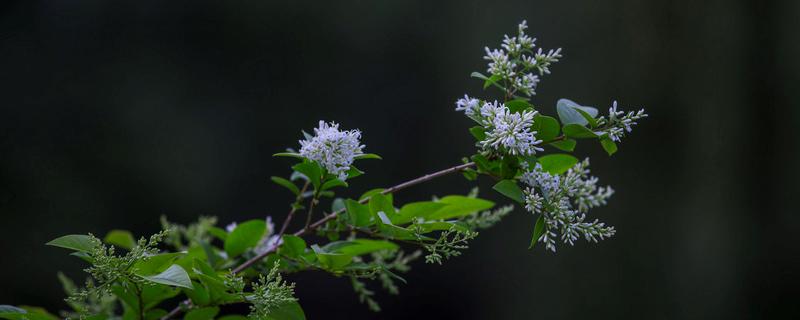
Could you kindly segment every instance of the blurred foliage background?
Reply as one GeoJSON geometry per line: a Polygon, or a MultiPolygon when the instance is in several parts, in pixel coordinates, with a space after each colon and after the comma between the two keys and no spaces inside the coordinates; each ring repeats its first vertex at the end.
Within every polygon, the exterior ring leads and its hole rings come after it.
{"type": "MultiPolygon", "coordinates": [[[[43,243],[60,235],[127,228],[142,236],[158,231],[160,214],[185,223],[201,215],[217,215],[223,223],[269,215],[282,220],[291,196],[267,178],[289,173],[289,161],[270,156],[298,143],[301,129],[310,130],[320,119],[341,121],[343,127],[363,129],[367,151],[382,155],[384,160],[363,165],[367,175],[352,182],[350,196],[453,165],[472,151],[468,119],[453,111],[453,102],[465,93],[482,95],[481,82],[468,75],[485,69],[483,46],[498,47],[503,33],[513,33],[519,21],[525,18],[543,48],[563,47],[565,57],[543,80],[534,101],[544,112],[554,114],[556,99],[564,97],[605,110],[615,98],[627,109],[645,107],[650,115],[620,146],[620,151],[610,160],[595,143],[581,143],[578,154],[591,155],[593,172],[618,191],[608,206],[593,213],[619,229],[615,239],[598,244],[562,247],[557,255],[527,249],[533,218],[520,209],[498,226],[482,233],[466,254],[440,267],[417,263],[398,296],[380,295],[384,312],[375,315],[358,303],[348,281],[315,272],[290,276],[310,319],[523,319],[644,318],[653,319],[748,318],[786,318],[800,314],[797,299],[800,285],[799,219],[795,205],[797,195],[800,62],[800,1],[688,1],[574,1],[332,1],[120,2],[98,1],[5,1],[0,4],[0,240],[0,303],[41,305],[53,309],[64,306],[56,271],[82,278],[81,261],[43,243]]],[[[471,186],[459,176],[450,176],[397,194],[398,201],[426,200],[432,194],[466,193],[471,186]]],[[[492,184],[482,181],[485,196],[492,184]]]]}

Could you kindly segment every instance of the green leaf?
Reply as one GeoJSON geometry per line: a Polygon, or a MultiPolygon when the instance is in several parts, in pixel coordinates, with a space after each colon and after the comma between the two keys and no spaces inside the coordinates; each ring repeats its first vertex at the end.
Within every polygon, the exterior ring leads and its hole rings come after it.
{"type": "Polygon", "coordinates": [[[372,196],[369,201],[368,205],[369,205],[370,212],[372,215],[376,215],[380,212],[384,212],[387,216],[392,217],[396,214],[390,198],[383,194],[378,193],[372,196]]]}
{"type": "Polygon", "coordinates": [[[150,281],[161,284],[172,286],[182,287],[190,289],[193,289],[191,281],[187,272],[183,268],[176,264],[173,264],[168,268],[164,271],[158,274],[150,276],[140,275],[139,276],[150,281]]]}
{"type": "Polygon", "coordinates": [[[338,253],[330,253],[321,248],[316,244],[311,246],[318,260],[326,269],[331,270],[341,270],[352,262],[352,256],[350,255],[338,253]]]}
{"type": "Polygon", "coordinates": [[[230,258],[235,257],[245,252],[246,250],[255,246],[259,243],[266,231],[266,223],[262,220],[251,220],[238,225],[227,237],[224,243],[224,249],[230,258]]]}
{"type": "Polygon", "coordinates": [[[430,219],[449,219],[463,216],[489,209],[494,206],[494,203],[490,201],[477,198],[473,198],[456,195],[451,195],[439,199],[439,203],[448,204],[429,216],[430,219]]]}
{"type": "Polygon", "coordinates": [[[227,237],[228,233],[223,229],[222,229],[218,227],[212,226],[208,228],[208,233],[220,240],[225,241],[227,237]]]}
{"type": "Polygon", "coordinates": [[[440,209],[448,204],[438,202],[424,201],[420,202],[409,203],[403,206],[398,213],[392,220],[392,223],[398,225],[404,224],[410,222],[415,218],[426,218],[440,209]]]}
{"type": "Polygon", "coordinates": [[[282,153],[277,153],[272,155],[275,157],[290,157],[302,159],[306,159],[304,157],[297,153],[284,152],[282,153]]]}
{"type": "Polygon", "coordinates": [[[290,303],[284,304],[273,310],[267,316],[265,320],[305,320],[306,318],[304,313],[300,305],[296,301],[290,303]]]}
{"type": "Polygon", "coordinates": [[[202,307],[204,308],[192,309],[185,315],[184,320],[213,320],[215,316],[219,313],[219,307],[202,307]]]}
{"type": "Polygon", "coordinates": [[[290,235],[283,235],[282,240],[283,242],[279,249],[279,253],[287,256],[291,258],[295,258],[305,253],[306,243],[302,238],[296,236],[290,235]]]}
{"type": "Polygon", "coordinates": [[[337,198],[333,200],[331,204],[331,212],[337,212],[341,210],[346,210],[345,203],[343,198],[337,198]]]}
{"type": "Polygon", "coordinates": [[[548,144],[558,149],[563,151],[570,152],[574,151],[575,147],[577,143],[576,140],[568,138],[560,141],[550,142],[552,143],[548,144]]]}
{"type": "Polygon", "coordinates": [[[144,286],[142,289],[142,301],[146,307],[143,309],[148,309],[154,307],[158,305],[165,300],[176,296],[181,292],[176,288],[169,287],[163,286],[144,286]]]}
{"type": "MultiPolygon", "coordinates": [[[[588,119],[594,119],[598,114],[598,110],[592,107],[582,106],[568,99],[559,99],[557,102],[557,112],[563,125],[572,124],[588,125],[591,121],[588,119]],[[585,116],[581,114],[585,112],[585,116]]],[[[592,126],[596,126],[596,124],[592,126]]]]}
{"type": "Polygon", "coordinates": [[[380,234],[389,239],[410,240],[418,240],[414,232],[407,228],[406,228],[392,224],[390,219],[386,215],[385,213],[381,212],[378,214],[379,220],[378,227],[380,234]]]}
{"type": "Polygon", "coordinates": [[[472,159],[476,164],[476,166],[479,172],[486,173],[493,175],[497,175],[498,173],[493,163],[489,161],[486,157],[480,154],[472,155],[472,159]]]}
{"type": "Polygon", "coordinates": [[[224,283],[221,279],[213,277],[208,276],[204,274],[195,274],[201,283],[205,285],[209,298],[209,303],[216,304],[228,302],[228,303],[241,301],[241,298],[227,292],[230,289],[224,283]]]}
{"type": "Polygon", "coordinates": [[[357,227],[364,227],[370,225],[370,221],[372,216],[368,206],[363,205],[356,201],[348,198],[345,202],[345,205],[349,223],[357,227]]]}
{"type": "Polygon", "coordinates": [[[534,119],[532,129],[537,132],[535,136],[536,138],[545,142],[550,141],[558,137],[560,131],[560,127],[557,120],[555,118],[547,116],[537,115],[534,119]]]}
{"type": "Polygon", "coordinates": [[[566,124],[562,129],[564,133],[567,137],[574,138],[596,138],[597,134],[589,129],[582,125],[576,124],[566,124]]]}
{"type": "Polygon", "coordinates": [[[525,203],[525,197],[524,193],[520,188],[515,181],[507,179],[506,180],[502,180],[493,186],[493,189],[504,195],[509,198],[518,202],[519,203],[525,203]]]}
{"type": "Polygon", "coordinates": [[[348,241],[339,241],[330,243],[325,246],[325,250],[329,252],[355,256],[361,255],[382,250],[395,250],[399,248],[396,244],[391,242],[382,240],[359,239],[348,241]]]}
{"type": "Polygon", "coordinates": [[[91,237],[87,235],[67,235],[55,239],[45,244],[47,245],[54,246],[64,248],[82,252],[91,252],[95,247],[95,243],[91,241],[91,237]]]}
{"type": "Polygon", "coordinates": [[[529,249],[533,248],[537,242],[540,237],[541,237],[545,230],[545,226],[544,217],[543,215],[540,215],[535,224],[529,249]]]}
{"type": "Polygon", "coordinates": [[[596,118],[598,114],[598,110],[596,108],[587,106],[579,106],[574,108],[576,108],[576,109],[584,112],[588,114],[588,116],[592,118],[596,118]]]}
{"type": "Polygon", "coordinates": [[[515,177],[519,169],[519,158],[512,156],[505,156],[501,159],[500,166],[500,174],[501,178],[506,179],[510,179],[515,177]]]}
{"type": "Polygon", "coordinates": [[[486,76],[478,72],[472,72],[470,77],[478,78],[484,80],[484,89],[486,89],[489,85],[493,85],[504,91],[507,90],[495,81],[499,80],[499,76],[486,77],[486,76]],[[496,78],[493,81],[492,78],[496,78]]]}
{"type": "Polygon", "coordinates": [[[484,81],[483,89],[485,89],[492,85],[497,83],[498,81],[502,79],[503,78],[499,75],[493,75],[484,81]]]}
{"type": "Polygon", "coordinates": [[[608,154],[610,156],[617,152],[618,149],[616,144],[614,141],[607,137],[600,139],[600,143],[603,148],[608,154]]]}
{"type": "Polygon", "coordinates": [[[532,105],[528,102],[524,100],[518,99],[517,99],[505,102],[505,106],[513,113],[520,113],[526,110],[533,109],[533,105],[532,105]]]}
{"type": "Polygon", "coordinates": [[[249,319],[245,316],[241,315],[226,315],[216,319],[219,320],[247,320],[249,319]]]}
{"type": "Polygon", "coordinates": [[[355,167],[356,166],[351,165],[349,170],[347,171],[347,175],[348,179],[351,179],[359,176],[364,174],[364,172],[355,167]]]}
{"type": "Polygon", "coordinates": [[[473,169],[467,168],[462,171],[462,174],[467,180],[472,181],[476,180],[478,176],[478,172],[477,171],[473,169]]]}
{"type": "Polygon", "coordinates": [[[212,266],[206,262],[198,258],[194,258],[193,261],[193,269],[195,269],[195,273],[201,273],[209,276],[215,278],[219,278],[219,276],[212,266]]]}
{"type": "Polygon", "coordinates": [[[559,99],[557,102],[557,112],[562,124],[564,125],[573,124],[585,125],[589,122],[575,109],[581,105],[579,105],[571,100],[565,99],[559,99]]]}
{"type": "Polygon", "coordinates": [[[463,231],[468,231],[469,229],[462,223],[455,223],[443,221],[431,221],[415,225],[419,228],[418,230],[423,234],[435,231],[442,231],[449,230],[454,227],[456,230],[463,231]]]}
{"type": "Polygon", "coordinates": [[[348,187],[348,185],[346,182],[339,179],[334,179],[326,182],[322,185],[321,190],[327,190],[332,188],[341,186],[348,187]]]}
{"type": "Polygon", "coordinates": [[[57,320],[58,318],[50,314],[45,310],[41,308],[25,306],[17,307],[9,305],[0,305],[0,319],[23,320],[57,320]]]}
{"type": "MultiPolygon", "coordinates": [[[[576,108],[575,110],[581,114],[587,122],[591,128],[593,128],[597,127],[597,122],[593,116],[592,116],[586,111],[582,108],[576,108]]],[[[596,114],[596,109],[595,111],[595,116],[596,114]]]]}
{"type": "Polygon", "coordinates": [[[552,174],[562,174],[575,165],[578,161],[578,159],[571,155],[567,154],[549,154],[539,158],[538,161],[541,165],[543,170],[552,174]]]}
{"type": "Polygon", "coordinates": [[[478,72],[473,72],[469,75],[474,78],[478,78],[484,80],[488,80],[488,77],[478,72]]]}
{"type": "Polygon", "coordinates": [[[481,126],[474,126],[469,129],[469,132],[479,141],[483,141],[486,137],[485,128],[481,126]]]}
{"type": "MultiPolygon", "coordinates": [[[[376,188],[368,191],[363,194],[359,197],[359,201],[362,201],[371,197],[384,191],[384,189],[380,188],[376,188]]],[[[388,194],[384,196],[386,196],[390,199],[390,203],[392,199],[392,194],[388,194]]]]}
{"type": "Polygon", "coordinates": [[[185,255],[185,253],[179,252],[175,252],[173,253],[166,253],[154,255],[149,257],[145,260],[139,260],[134,264],[134,268],[138,274],[149,275],[161,272],[173,264],[174,261],[181,257],[185,255]]]}
{"type": "Polygon", "coordinates": [[[300,190],[295,184],[288,180],[280,177],[274,176],[272,176],[271,179],[273,182],[290,190],[293,194],[298,195],[299,195],[300,191],[300,190]]]}
{"type": "Polygon", "coordinates": [[[24,309],[9,305],[0,305],[0,314],[24,314],[28,312],[24,309]]]}
{"type": "Polygon", "coordinates": [[[61,318],[54,315],[50,313],[45,309],[41,307],[22,305],[18,306],[27,311],[27,314],[23,317],[29,320],[60,320],[61,318]]]}
{"type": "Polygon", "coordinates": [[[315,189],[319,189],[323,172],[322,168],[316,162],[310,161],[304,161],[304,162],[294,165],[292,169],[302,174],[309,179],[313,186],[314,184],[315,189]]]}
{"type": "Polygon", "coordinates": [[[368,159],[375,159],[382,160],[382,157],[376,154],[370,153],[366,154],[364,154],[354,157],[355,160],[368,159]]]}
{"type": "Polygon", "coordinates": [[[121,301],[124,308],[126,314],[130,312],[138,313],[139,308],[139,302],[138,297],[133,291],[132,286],[123,286],[119,284],[114,284],[111,288],[113,294],[121,301]]]}
{"type": "Polygon", "coordinates": [[[93,259],[90,255],[89,253],[81,251],[76,251],[69,254],[70,256],[74,256],[79,258],[89,263],[93,263],[93,259]]]}
{"type": "Polygon", "coordinates": [[[104,239],[104,242],[129,250],[137,245],[136,241],[130,231],[124,230],[112,230],[108,232],[104,239]]]}

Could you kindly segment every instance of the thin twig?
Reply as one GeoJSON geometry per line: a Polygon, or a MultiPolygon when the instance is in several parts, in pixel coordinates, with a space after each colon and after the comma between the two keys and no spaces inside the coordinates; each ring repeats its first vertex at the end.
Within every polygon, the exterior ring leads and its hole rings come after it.
{"type": "Polygon", "coordinates": [[[310,183],[311,182],[307,181],[306,182],[298,194],[292,208],[283,223],[279,232],[279,237],[284,234],[298,207],[302,203],[303,195],[306,191],[310,183]]]}
{"type": "MultiPolygon", "coordinates": [[[[435,178],[456,172],[459,172],[475,165],[472,161],[468,163],[464,164],[439,171],[411,180],[402,183],[386,189],[381,192],[381,194],[390,194],[414,185],[431,180],[435,178]]],[[[294,233],[295,236],[301,236],[317,228],[345,211],[345,209],[343,208],[336,211],[312,224],[308,228],[304,228],[294,233]]],[[[359,203],[367,203],[371,197],[360,200],[359,203]]]]}
{"type": "Polygon", "coordinates": [[[316,194],[312,197],[311,203],[310,201],[309,209],[307,212],[307,216],[304,228],[307,228],[311,222],[311,219],[313,214],[313,210],[315,205],[318,200],[316,194]]]}
{"type": "MultiPolygon", "coordinates": [[[[464,164],[452,167],[419,177],[399,184],[383,190],[380,194],[390,194],[415,185],[446,175],[464,170],[475,165],[474,161],[464,164]]],[[[265,251],[246,261],[231,271],[232,274],[237,274],[245,270],[257,262],[263,259],[268,255],[276,250],[279,245],[280,241],[276,241],[271,247],[266,249],[265,251]]],[[[307,226],[293,234],[295,236],[301,236],[317,228],[327,222],[335,218],[346,210],[344,208],[336,211],[307,226]]],[[[161,320],[166,320],[177,315],[181,312],[181,305],[190,306],[192,301],[186,300],[172,310],[166,315],[161,318],[161,320]]],[[[362,204],[368,202],[371,197],[368,197],[358,202],[362,204]]]]}

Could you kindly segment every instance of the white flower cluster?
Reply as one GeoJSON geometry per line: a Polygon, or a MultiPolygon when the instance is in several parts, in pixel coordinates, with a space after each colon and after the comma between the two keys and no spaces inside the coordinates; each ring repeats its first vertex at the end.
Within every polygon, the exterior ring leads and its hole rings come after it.
{"type": "Polygon", "coordinates": [[[482,102],[466,95],[461,99],[456,100],[456,111],[464,111],[467,116],[476,120],[483,126],[486,133],[486,138],[479,142],[480,146],[486,150],[493,150],[514,155],[531,155],[544,150],[538,146],[542,141],[535,138],[536,131],[531,131],[534,117],[539,113],[536,111],[526,110],[519,113],[511,112],[504,104],[496,102],[482,102]]]}
{"type": "Polygon", "coordinates": [[[500,83],[504,83],[512,87],[507,88],[510,96],[518,92],[530,96],[535,95],[535,89],[539,81],[539,76],[550,73],[550,65],[562,57],[560,48],[555,50],[544,51],[540,48],[534,52],[535,40],[524,33],[527,28],[526,20],[518,25],[518,36],[510,37],[505,34],[501,49],[490,49],[486,46],[484,59],[489,61],[487,72],[501,79],[500,83]],[[538,76],[530,71],[538,71],[538,76]]]}
{"type": "Polygon", "coordinates": [[[361,134],[359,130],[354,130],[340,131],[337,123],[333,122],[327,123],[323,121],[319,121],[319,127],[314,129],[315,135],[304,140],[299,141],[301,146],[300,155],[306,158],[317,162],[321,165],[330,173],[338,176],[339,180],[345,180],[350,166],[356,157],[363,154],[362,150],[365,146],[360,143],[361,134]]]}
{"type": "Polygon", "coordinates": [[[649,116],[644,112],[644,108],[636,112],[631,111],[626,114],[624,111],[617,111],[617,101],[614,101],[612,106],[609,110],[609,114],[608,119],[601,117],[598,120],[598,126],[608,126],[604,131],[612,141],[619,142],[626,132],[630,133],[632,130],[632,126],[637,125],[637,120],[649,116]]]}
{"type": "Polygon", "coordinates": [[[543,215],[545,223],[545,231],[538,241],[544,243],[547,250],[556,251],[556,241],[560,232],[562,242],[572,245],[582,235],[587,241],[594,242],[608,238],[615,234],[615,229],[596,220],[592,222],[586,222],[586,214],[590,208],[605,205],[608,198],[614,193],[610,187],[597,187],[597,177],[589,177],[589,163],[588,158],[582,162],[577,164],[562,176],[551,174],[542,170],[541,164],[537,164],[534,169],[524,173],[521,180],[528,186],[525,191],[526,209],[535,214],[539,213],[543,215]]]}
{"type": "Polygon", "coordinates": [[[531,131],[534,117],[539,113],[537,111],[527,110],[518,113],[512,112],[503,104],[496,101],[482,103],[477,99],[466,96],[456,101],[456,111],[464,111],[466,115],[478,121],[484,128],[486,135],[485,139],[479,142],[480,146],[486,150],[492,150],[513,155],[531,155],[544,150],[538,146],[542,141],[535,138],[536,131],[531,131]]]}
{"type": "Polygon", "coordinates": [[[473,117],[479,112],[479,108],[480,102],[478,99],[472,98],[465,94],[464,98],[456,100],[456,106],[455,111],[464,111],[468,117],[473,117]]]}
{"type": "Polygon", "coordinates": [[[486,149],[492,149],[500,151],[504,151],[512,155],[531,155],[544,150],[536,146],[543,141],[536,139],[535,134],[538,132],[529,130],[533,124],[533,120],[538,112],[534,111],[526,110],[519,113],[511,112],[504,104],[496,102],[484,103],[480,110],[481,116],[485,118],[484,122],[484,126],[486,130],[486,138],[479,143],[486,149]]]}

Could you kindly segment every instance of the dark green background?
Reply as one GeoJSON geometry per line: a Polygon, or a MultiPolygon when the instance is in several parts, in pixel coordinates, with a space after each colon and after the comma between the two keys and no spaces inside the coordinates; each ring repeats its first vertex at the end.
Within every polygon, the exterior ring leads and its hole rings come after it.
{"type": "MultiPolygon", "coordinates": [[[[0,303],[41,305],[54,309],[63,306],[56,270],[78,278],[82,263],[43,243],[59,235],[127,228],[142,236],[157,231],[160,214],[185,223],[200,215],[217,215],[223,223],[269,215],[281,220],[287,210],[289,194],[268,181],[268,176],[289,174],[288,161],[270,155],[296,145],[302,129],[311,130],[319,119],[340,121],[345,128],[361,128],[368,151],[384,155],[383,161],[362,164],[368,175],[352,181],[351,196],[456,164],[473,150],[468,132],[469,120],[453,111],[453,102],[465,93],[483,95],[479,82],[469,78],[470,71],[484,71],[483,46],[498,46],[503,33],[513,33],[519,20],[527,19],[531,32],[545,48],[563,47],[565,57],[542,82],[534,101],[544,112],[553,113],[556,99],[565,97],[605,110],[615,98],[626,108],[645,107],[651,116],[620,145],[620,152],[610,160],[594,142],[579,145],[578,154],[592,156],[593,172],[618,191],[609,205],[592,213],[620,230],[612,241],[561,248],[558,255],[527,249],[533,218],[519,209],[498,227],[483,232],[466,254],[440,267],[417,263],[398,296],[379,296],[385,311],[376,315],[358,303],[347,280],[312,272],[291,277],[310,319],[612,319],[728,319],[791,318],[800,315],[800,251],[798,247],[798,85],[800,81],[800,1],[585,1],[417,1],[230,1],[205,4],[200,2],[30,1],[0,2],[0,303]]],[[[472,186],[456,175],[398,193],[399,201],[425,200],[432,194],[465,193],[472,186]]]]}

